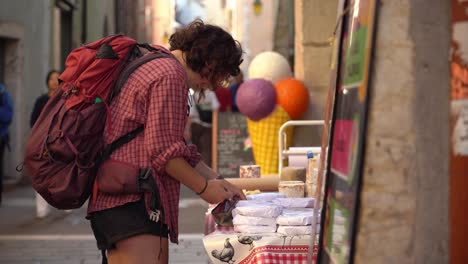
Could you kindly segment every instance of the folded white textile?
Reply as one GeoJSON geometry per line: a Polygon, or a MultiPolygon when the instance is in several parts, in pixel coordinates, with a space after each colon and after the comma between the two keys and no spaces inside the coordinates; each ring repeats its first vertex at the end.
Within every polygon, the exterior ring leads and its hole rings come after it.
{"type": "MultiPolygon", "coordinates": [[[[313,208],[283,208],[281,215],[277,217],[276,222],[276,223],[280,225],[301,226],[308,225],[312,224],[313,216],[313,208]]],[[[320,221],[319,220],[318,218],[316,222],[320,221]]]]}
{"type": "Polygon", "coordinates": [[[258,204],[271,205],[276,205],[271,202],[255,200],[240,200],[236,203],[236,207],[249,206],[254,206],[258,204]]]}
{"type": "Polygon", "coordinates": [[[242,225],[261,226],[271,226],[276,225],[276,218],[269,218],[261,217],[247,216],[239,215],[239,214],[233,217],[233,224],[236,225],[242,225]]]}
{"type": "Polygon", "coordinates": [[[236,206],[236,207],[233,211],[233,216],[236,216],[238,214],[246,216],[250,216],[271,218],[275,218],[279,215],[280,215],[282,211],[282,207],[277,205],[271,204],[272,205],[260,204],[254,204],[256,205],[246,206],[236,206]]]}
{"type": "Polygon", "coordinates": [[[274,203],[281,206],[289,208],[313,208],[315,199],[313,198],[305,197],[307,198],[277,198],[272,201],[274,203]]]}
{"type": "Polygon", "coordinates": [[[264,201],[271,201],[277,198],[285,198],[286,196],[287,195],[277,192],[266,192],[262,193],[250,195],[247,195],[247,200],[264,201]]]}
{"type": "Polygon", "coordinates": [[[234,225],[234,231],[236,232],[248,234],[267,233],[272,233],[276,232],[277,227],[276,224],[274,225],[265,226],[261,226],[241,225],[234,225]]]}
{"type": "Polygon", "coordinates": [[[277,232],[280,233],[290,236],[297,235],[310,235],[312,232],[312,227],[311,225],[305,226],[289,226],[282,225],[278,226],[277,232]]]}

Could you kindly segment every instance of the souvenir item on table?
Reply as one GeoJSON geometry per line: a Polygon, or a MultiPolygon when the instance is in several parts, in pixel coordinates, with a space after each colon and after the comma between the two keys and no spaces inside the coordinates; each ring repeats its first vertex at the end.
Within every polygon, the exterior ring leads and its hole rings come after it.
{"type": "Polygon", "coordinates": [[[268,217],[276,217],[281,214],[282,210],[282,207],[277,205],[271,204],[272,205],[262,204],[254,204],[250,206],[238,206],[233,210],[233,214],[236,215],[238,214],[246,216],[268,217]]]}
{"type": "Polygon", "coordinates": [[[283,207],[288,208],[313,208],[315,199],[313,198],[305,197],[307,198],[277,198],[272,201],[274,203],[283,207]]]}
{"type": "Polygon", "coordinates": [[[312,227],[311,225],[303,226],[287,226],[281,225],[277,227],[277,232],[283,234],[290,236],[303,235],[310,235],[312,232],[312,227]]]}
{"type": "Polygon", "coordinates": [[[305,191],[305,196],[310,197],[315,197],[315,193],[317,190],[318,170],[317,165],[317,161],[320,154],[316,154],[316,156],[312,151],[308,151],[310,152],[307,152],[308,163],[308,167],[306,180],[305,182],[306,186],[305,191]]]}
{"type": "Polygon", "coordinates": [[[290,167],[302,167],[306,168],[306,174],[307,176],[309,172],[310,162],[312,159],[312,162],[318,160],[318,156],[319,156],[321,151],[321,147],[315,146],[317,147],[309,146],[305,147],[305,146],[300,147],[298,146],[292,146],[287,150],[289,150],[289,154],[287,156],[287,166],[290,167]],[[310,159],[303,153],[307,153],[308,152],[313,153],[314,157],[314,158],[310,159]]]}
{"type": "Polygon", "coordinates": [[[273,203],[269,201],[255,200],[241,200],[237,202],[236,207],[251,206],[255,206],[256,204],[260,204],[269,205],[273,204],[273,203]]]}
{"type": "Polygon", "coordinates": [[[277,217],[276,222],[277,224],[281,225],[292,226],[296,226],[311,225],[313,220],[313,209],[309,208],[286,208],[288,209],[283,209],[283,211],[280,216],[277,217]]]}
{"type": "Polygon", "coordinates": [[[289,198],[297,198],[304,197],[304,191],[305,185],[304,187],[304,182],[300,181],[280,181],[278,188],[279,192],[284,194],[289,198]]]}
{"type": "Polygon", "coordinates": [[[308,151],[307,154],[307,160],[308,164],[307,175],[306,180],[312,182],[313,180],[313,170],[316,169],[317,169],[317,161],[319,157],[319,154],[315,154],[311,151],[308,151]]]}
{"type": "Polygon", "coordinates": [[[226,180],[240,188],[244,190],[251,190],[270,191],[268,192],[274,191],[278,191],[279,177],[277,176],[267,176],[269,177],[253,178],[226,178],[226,180]]]}
{"type": "Polygon", "coordinates": [[[239,232],[237,233],[252,234],[269,233],[273,233],[276,232],[277,226],[275,223],[274,225],[264,226],[243,225],[234,225],[234,231],[239,232]]]}
{"type": "Polygon", "coordinates": [[[236,225],[243,225],[262,226],[271,226],[276,224],[276,218],[259,217],[247,216],[239,215],[235,215],[233,219],[233,224],[236,225]]]}
{"type": "Polygon", "coordinates": [[[311,173],[310,180],[308,178],[306,181],[305,195],[308,197],[315,197],[315,193],[317,190],[318,168],[314,168],[311,173]]]}
{"type": "Polygon", "coordinates": [[[243,193],[244,191],[244,195],[249,196],[247,195],[252,195],[261,193],[261,191],[257,189],[255,190],[245,190],[244,188],[243,193]]]}
{"type": "Polygon", "coordinates": [[[281,181],[304,181],[305,183],[306,177],[306,168],[304,167],[294,167],[288,166],[281,169],[280,176],[281,181]]]}
{"type": "Polygon", "coordinates": [[[281,198],[285,198],[286,196],[286,195],[276,192],[263,192],[265,193],[261,193],[253,195],[249,195],[247,196],[247,200],[262,201],[273,201],[274,199],[281,198]]]}
{"type": "Polygon", "coordinates": [[[261,167],[258,165],[241,165],[239,168],[239,172],[240,178],[260,178],[261,172],[261,167]]]}
{"type": "Polygon", "coordinates": [[[223,201],[211,210],[211,213],[216,223],[221,226],[232,226],[232,220],[233,218],[232,211],[235,207],[236,203],[239,201],[239,197],[236,196],[232,199],[223,201]]]}

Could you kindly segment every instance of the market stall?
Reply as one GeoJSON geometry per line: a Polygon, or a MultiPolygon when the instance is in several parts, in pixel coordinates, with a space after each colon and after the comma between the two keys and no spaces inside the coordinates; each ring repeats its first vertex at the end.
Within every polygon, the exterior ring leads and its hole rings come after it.
{"type": "Polygon", "coordinates": [[[317,247],[313,245],[318,231],[319,205],[315,205],[314,196],[321,186],[317,186],[318,172],[317,166],[321,150],[321,146],[292,147],[294,126],[323,126],[323,120],[296,120],[301,118],[310,104],[308,91],[302,82],[292,77],[292,72],[285,58],[274,52],[263,52],[256,56],[249,66],[249,78],[238,89],[236,97],[237,104],[242,116],[234,115],[229,118],[224,118],[213,127],[214,143],[216,156],[214,166],[220,175],[226,174],[226,179],[246,192],[247,200],[238,201],[231,199],[210,207],[206,214],[204,245],[207,254],[213,263],[311,263],[316,257],[317,247]],[[253,154],[252,162],[241,164],[242,161],[250,160],[253,154]]]}
{"type": "Polygon", "coordinates": [[[205,249],[212,263],[309,263],[316,258],[317,246],[315,246],[312,253],[311,246],[313,231],[311,227],[313,215],[313,198],[289,198],[277,192],[265,192],[255,195],[249,195],[247,201],[240,201],[233,211],[232,225],[217,225],[210,208],[206,215],[205,236],[203,240],[205,249]],[[267,196],[278,197],[271,200],[263,198],[267,196]]]}
{"type": "Polygon", "coordinates": [[[227,180],[245,190],[247,194],[247,201],[228,202],[210,206],[206,214],[205,227],[204,247],[212,263],[310,263],[316,259],[317,253],[317,245],[311,246],[319,239],[312,239],[319,231],[319,211],[315,204],[314,196],[317,189],[317,159],[320,155],[320,148],[314,147],[307,147],[286,149],[283,140],[287,138],[285,131],[288,126],[301,125],[323,125],[323,121],[288,121],[280,127],[278,137],[279,141],[278,166],[279,175],[260,175],[261,165],[248,165],[240,166],[238,174],[240,178],[231,178],[227,180]],[[226,213],[231,213],[230,218],[226,223],[226,213]],[[291,163],[297,166],[284,166],[291,163]],[[221,216],[216,214],[221,212],[221,216]]]}

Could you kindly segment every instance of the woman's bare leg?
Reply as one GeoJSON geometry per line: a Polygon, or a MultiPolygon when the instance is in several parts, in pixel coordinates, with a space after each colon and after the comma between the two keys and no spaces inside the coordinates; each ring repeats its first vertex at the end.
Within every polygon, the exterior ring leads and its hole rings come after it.
{"type": "Polygon", "coordinates": [[[142,234],[122,240],[116,243],[116,248],[108,251],[108,258],[109,264],[132,264],[136,263],[147,264],[154,264],[158,263],[164,264],[168,264],[168,239],[153,235],[146,234],[142,234]],[[161,248],[162,250],[160,255],[161,248]]]}

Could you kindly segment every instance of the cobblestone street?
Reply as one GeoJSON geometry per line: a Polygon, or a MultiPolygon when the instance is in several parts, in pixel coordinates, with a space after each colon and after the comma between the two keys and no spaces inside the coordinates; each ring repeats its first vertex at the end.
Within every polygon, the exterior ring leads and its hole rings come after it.
{"type": "MultiPolygon", "coordinates": [[[[10,236],[4,235],[0,237],[0,263],[5,264],[96,264],[101,263],[101,256],[95,245],[94,237],[90,235],[52,236],[10,236]]],[[[180,240],[180,245],[170,244],[170,254],[171,258],[169,263],[207,263],[207,258],[201,240],[203,236],[197,235],[181,235],[180,240]]]]}
{"type": "MultiPolygon", "coordinates": [[[[30,186],[13,187],[4,192],[2,205],[0,209],[0,264],[96,264],[101,263],[101,256],[89,226],[88,221],[84,218],[85,212],[84,208],[68,212],[53,210],[51,214],[44,219],[35,218],[35,207],[34,192],[30,186]]],[[[208,260],[202,243],[204,223],[204,213],[206,209],[206,204],[193,196],[185,190],[182,190],[182,197],[180,207],[180,226],[181,232],[179,245],[170,244],[170,258],[169,263],[202,263],[206,264],[208,260]]]]}

